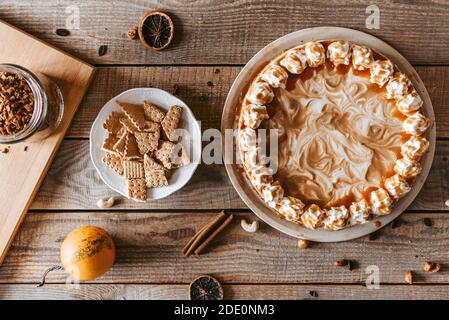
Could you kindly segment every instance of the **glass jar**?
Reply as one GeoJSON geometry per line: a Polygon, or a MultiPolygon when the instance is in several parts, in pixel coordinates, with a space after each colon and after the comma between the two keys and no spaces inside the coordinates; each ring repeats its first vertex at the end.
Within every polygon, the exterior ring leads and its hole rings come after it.
{"type": "Polygon", "coordinates": [[[0,134],[0,144],[10,144],[24,141],[31,142],[41,141],[50,135],[57,129],[61,122],[63,115],[64,107],[63,96],[58,86],[47,76],[41,73],[34,73],[20,66],[11,64],[0,64],[0,72],[6,72],[19,75],[26,81],[30,88],[34,97],[34,106],[32,115],[30,121],[22,131],[9,135],[0,134]]]}

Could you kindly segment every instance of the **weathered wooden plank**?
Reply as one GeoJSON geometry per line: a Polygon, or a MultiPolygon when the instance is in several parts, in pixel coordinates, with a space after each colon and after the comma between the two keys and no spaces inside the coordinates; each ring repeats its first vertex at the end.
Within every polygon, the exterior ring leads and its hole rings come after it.
{"type": "MultiPolygon", "coordinates": [[[[100,199],[114,194],[101,180],[91,162],[89,152],[89,140],[65,140],[62,145],[49,172],[46,177],[30,209],[49,210],[76,210],[81,209],[92,210],[97,209],[96,202],[100,199]]],[[[113,210],[128,209],[243,209],[247,208],[234,189],[228,178],[227,174],[223,165],[209,165],[201,164],[190,182],[180,190],[167,198],[145,204],[138,203],[122,198],[113,210]]],[[[437,150],[432,169],[425,185],[409,209],[414,210],[448,210],[444,203],[449,197],[449,171],[448,167],[449,147],[449,141],[438,141],[437,150]]]]}
{"type": "Polygon", "coordinates": [[[197,120],[201,121],[201,126],[203,130],[210,128],[220,128],[223,105],[231,85],[241,68],[238,67],[113,67],[98,68],[98,72],[90,89],[72,124],[68,137],[88,137],[93,122],[102,106],[113,97],[126,90],[138,87],[157,87],[173,93],[175,84],[177,86],[176,95],[184,101],[192,110],[197,120]]]}
{"type": "MultiPolygon", "coordinates": [[[[223,286],[226,300],[348,300],[418,300],[440,300],[449,298],[448,285],[434,285],[430,286],[420,285],[381,285],[379,289],[368,289],[360,285],[303,285],[291,284],[285,285],[233,284],[223,286]],[[310,291],[315,291],[319,297],[312,297],[310,291]]],[[[71,299],[82,300],[179,300],[188,299],[188,284],[151,285],[119,284],[83,284],[79,287],[67,286],[63,284],[48,284],[41,288],[27,284],[0,284],[0,300],[42,300],[67,300],[71,299]]]]}
{"type": "MultiPolygon", "coordinates": [[[[176,95],[190,106],[198,120],[201,120],[203,130],[209,128],[220,128],[220,124],[223,105],[230,87],[242,67],[105,67],[98,69],[96,77],[77,114],[73,121],[67,137],[88,137],[91,126],[101,107],[109,100],[123,91],[137,87],[157,87],[172,92],[175,83],[178,87],[176,95]]],[[[445,125],[449,122],[449,100],[445,97],[449,96],[449,67],[417,67],[417,70],[427,87],[432,100],[437,118],[437,137],[449,137],[449,126],[445,125]]]]}
{"type": "MultiPolygon", "coordinates": [[[[385,284],[405,284],[404,275],[407,270],[416,270],[416,284],[428,283],[439,284],[448,283],[448,272],[446,266],[439,274],[421,272],[425,260],[440,262],[447,266],[449,262],[448,248],[449,242],[449,215],[434,213],[418,214],[412,213],[402,215],[400,227],[385,226],[377,240],[372,240],[367,236],[353,241],[341,243],[313,243],[308,250],[298,250],[296,239],[286,236],[263,223],[258,233],[247,233],[240,226],[240,218],[255,219],[248,213],[238,214],[226,231],[212,244],[207,254],[185,258],[181,252],[184,245],[197,229],[209,219],[214,212],[180,213],[68,213],[29,213],[0,270],[0,283],[37,283],[45,269],[59,263],[59,247],[65,235],[76,227],[83,225],[96,225],[104,228],[112,234],[118,248],[116,264],[107,274],[95,281],[99,283],[123,283],[170,284],[189,283],[196,275],[209,274],[217,277],[224,283],[231,284],[272,283],[323,284],[360,284],[368,278],[367,267],[372,265],[379,267],[379,281],[385,284]],[[355,260],[355,270],[335,267],[332,263],[342,258],[355,260]],[[422,222],[424,217],[430,218],[434,226],[428,227],[422,222]]],[[[50,273],[47,279],[49,283],[66,283],[66,276],[60,272],[50,273]]]]}
{"type": "Polygon", "coordinates": [[[366,13],[369,3],[358,1],[321,0],[317,1],[271,0],[265,1],[249,0],[227,1],[216,0],[210,1],[141,1],[135,0],[109,1],[105,0],[91,1],[52,0],[48,1],[16,0],[2,1],[2,18],[47,41],[92,63],[163,64],[242,64],[247,62],[257,51],[270,42],[290,32],[309,27],[332,25],[357,29],[377,36],[393,45],[413,63],[426,64],[449,64],[448,42],[449,14],[449,5],[446,1],[422,2],[394,2],[385,0],[375,2],[380,11],[380,28],[368,30],[366,26],[366,20],[370,13],[366,13]],[[169,12],[174,20],[176,28],[174,43],[166,50],[160,53],[147,50],[137,41],[128,41],[125,34],[131,26],[136,26],[143,13],[150,8],[158,8],[169,12]],[[73,6],[79,9],[80,30],[71,30],[70,37],[57,37],[54,29],[66,26],[66,21],[72,21],[73,6]],[[97,54],[99,45],[108,45],[108,53],[101,57],[97,54]]]}
{"type": "Polygon", "coordinates": [[[189,183],[180,190],[169,197],[144,204],[135,202],[120,196],[106,186],[97,173],[90,159],[88,140],[65,140],[62,145],[49,172],[46,177],[30,209],[66,209],[73,210],[84,209],[93,210],[98,209],[96,204],[99,199],[113,195],[117,195],[119,200],[115,209],[192,209],[245,208],[245,206],[232,186],[223,165],[200,165],[189,183]]]}

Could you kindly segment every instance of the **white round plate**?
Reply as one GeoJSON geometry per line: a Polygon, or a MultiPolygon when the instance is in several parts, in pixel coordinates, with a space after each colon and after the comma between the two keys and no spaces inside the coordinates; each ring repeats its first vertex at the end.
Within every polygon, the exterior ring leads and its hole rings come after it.
{"type": "Polygon", "coordinates": [[[92,126],[90,134],[90,151],[91,159],[98,173],[105,184],[115,191],[127,197],[127,183],[125,179],[103,164],[102,159],[106,152],[101,149],[103,141],[107,136],[107,132],[103,129],[102,125],[112,111],[122,112],[121,108],[117,105],[116,100],[137,104],[143,104],[144,100],[155,104],[165,111],[168,111],[171,106],[176,105],[183,108],[182,118],[180,126],[188,131],[189,138],[183,137],[183,146],[190,151],[190,163],[182,167],[172,170],[172,174],[169,180],[168,186],[148,189],[148,200],[157,200],[168,196],[183,187],[190,179],[194,173],[199,163],[201,156],[201,131],[198,122],[189,107],[182,101],[174,96],[163,90],[155,88],[134,88],[126,91],[108,101],[102,108],[98,114],[92,126]]]}
{"type": "MultiPolygon", "coordinates": [[[[223,135],[226,129],[236,128],[236,112],[242,92],[249,82],[261,69],[267,63],[287,49],[315,40],[346,40],[361,45],[367,46],[389,58],[400,70],[408,76],[423,99],[423,112],[432,122],[433,126],[427,130],[427,137],[430,143],[429,152],[422,158],[422,172],[415,180],[411,191],[396,203],[390,214],[376,219],[384,226],[399,216],[413,201],[422,187],[428,175],[434,157],[436,136],[435,118],[431,101],[428,93],[422,81],[417,73],[407,60],[395,49],[383,41],[371,35],[351,29],[335,27],[317,27],[297,31],[286,35],[270,43],[256,54],[241,71],[234,82],[228,94],[223,111],[221,129],[223,135]]],[[[260,218],[271,226],[282,232],[295,237],[321,242],[333,242],[349,240],[364,236],[378,229],[373,221],[363,224],[336,231],[318,230],[312,230],[278,218],[275,212],[266,205],[256,192],[238,165],[233,164],[232,153],[224,152],[226,170],[233,185],[246,205],[260,218]]],[[[223,139],[223,150],[236,146],[225,146],[225,139],[223,139]]]]}

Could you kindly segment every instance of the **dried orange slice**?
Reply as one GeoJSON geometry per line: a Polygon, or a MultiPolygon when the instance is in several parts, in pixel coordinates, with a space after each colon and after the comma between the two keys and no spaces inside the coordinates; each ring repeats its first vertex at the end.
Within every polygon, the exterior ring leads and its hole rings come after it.
{"type": "Polygon", "coordinates": [[[189,296],[190,294],[190,300],[223,300],[224,292],[222,287],[220,283],[214,278],[210,276],[206,275],[205,276],[201,276],[193,280],[190,285],[189,296]]]}
{"type": "Polygon", "coordinates": [[[142,18],[139,25],[138,30],[139,37],[142,43],[148,48],[159,51],[165,49],[171,42],[173,37],[174,31],[174,26],[173,22],[170,17],[166,14],[159,11],[153,10],[147,12],[142,18]]]}

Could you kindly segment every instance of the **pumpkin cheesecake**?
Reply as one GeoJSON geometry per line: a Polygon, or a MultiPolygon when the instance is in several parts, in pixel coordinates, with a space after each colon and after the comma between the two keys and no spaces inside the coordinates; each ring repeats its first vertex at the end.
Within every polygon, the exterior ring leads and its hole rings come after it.
{"type": "Polygon", "coordinates": [[[429,147],[425,134],[431,123],[422,110],[423,101],[406,75],[387,58],[368,47],[340,40],[309,42],[286,51],[268,63],[252,80],[242,96],[238,121],[238,146],[245,174],[261,198],[279,217],[312,229],[336,230],[367,222],[375,217],[389,214],[396,201],[411,190],[414,178],[421,172],[420,160],[429,147]],[[270,139],[261,139],[261,132],[275,132],[278,145],[277,157],[266,157],[261,150],[267,150],[270,139]]]}

